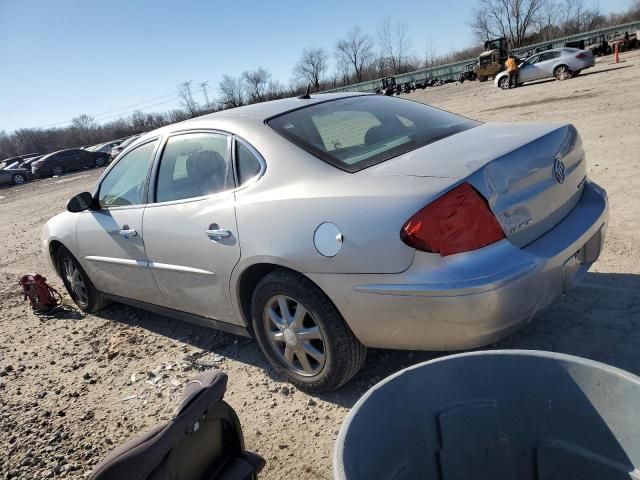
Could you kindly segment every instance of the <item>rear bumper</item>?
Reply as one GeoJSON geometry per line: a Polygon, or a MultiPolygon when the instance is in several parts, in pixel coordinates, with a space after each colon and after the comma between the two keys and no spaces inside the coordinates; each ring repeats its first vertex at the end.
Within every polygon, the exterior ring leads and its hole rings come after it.
{"type": "Polygon", "coordinates": [[[506,336],[530,321],[539,311],[555,301],[574,286],[598,257],[604,241],[608,218],[607,194],[595,184],[587,181],[580,202],[558,225],[526,247],[518,248],[505,240],[479,250],[443,258],[433,254],[417,252],[412,266],[404,273],[389,275],[340,275],[308,274],[333,301],[359,340],[368,347],[429,350],[458,350],[486,345],[506,336]]]}

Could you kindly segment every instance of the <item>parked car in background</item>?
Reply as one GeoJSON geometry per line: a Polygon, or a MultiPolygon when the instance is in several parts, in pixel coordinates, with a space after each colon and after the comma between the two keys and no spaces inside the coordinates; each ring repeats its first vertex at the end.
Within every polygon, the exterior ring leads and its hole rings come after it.
{"type": "Polygon", "coordinates": [[[15,162],[10,165],[4,168],[0,169],[0,185],[9,184],[20,185],[24,183],[33,176],[28,169],[18,165],[18,162],[15,162]]]}
{"type": "Polygon", "coordinates": [[[24,154],[12,157],[5,159],[0,162],[0,169],[4,168],[13,164],[17,162],[19,162],[27,158],[40,155],[39,153],[30,153],[28,154],[24,154]]]}
{"type": "Polygon", "coordinates": [[[88,167],[104,167],[108,162],[108,155],[103,152],[92,152],[82,149],[69,149],[55,152],[45,155],[32,163],[32,172],[35,177],[43,177],[51,175],[60,175],[66,172],[88,167]]]}
{"type": "Polygon", "coordinates": [[[111,150],[111,151],[110,155],[112,160],[116,158],[119,153],[120,153],[137,139],[141,136],[139,135],[134,135],[132,136],[127,138],[123,141],[117,145],[114,146],[111,150]]]}
{"type": "MultiPolygon", "coordinates": [[[[518,85],[528,82],[554,77],[558,80],[564,80],[578,75],[583,70],[595,66],[595,59],[593,55],[590,51],[564,47],[564,48],[552,49],[533,55],[522,62],[519,66],[517,80],[518,85]]],[[[508,73],[505,71],[498,74],[495,79],[495,86],[499,88],[505,89],[509,88],[509,84],[508,73]]]]}
{"type": "Polygon", "coordinates": [[[408,100],[373,94],[321,94],[256,104],[203,116],[147,133],[112,163],[92,189],[69,200],[68,211],[48,220],[42,231],[42,248],[82,311],[97,311],[113,300],[243,335],[254,335],[269,362],[301,390],[320,392],[341,387],[363,366],[367,347],[400,349],[459,350],[489,344],[522,327],[546,306],[560,298],[580,280],[601,252],[607,226],[607,194],[588,178],[585,154],[577,129],[568,124],[478,122],[408,100]]]}
{"type": "Polygon", "coordinates": [[[90,151],[95,152],[99,152],[107,154],[110,157],[111,152],[112,148],[120,144],[123,141],[120,139],[118,140],[103,143],[99,145],[93,147],[90,151]]]}

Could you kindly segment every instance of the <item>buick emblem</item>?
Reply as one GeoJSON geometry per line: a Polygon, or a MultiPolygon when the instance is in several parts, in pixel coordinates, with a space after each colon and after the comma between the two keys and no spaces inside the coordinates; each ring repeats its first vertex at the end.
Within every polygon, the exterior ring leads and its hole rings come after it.
{"type": "Polygon", "coordinates": [[[563,184],[565,180],[565,166],[563,162],[559,159],[554,160],[554,168],[553,166],[554,174],[556,179],[559,184],[563,184]]]}

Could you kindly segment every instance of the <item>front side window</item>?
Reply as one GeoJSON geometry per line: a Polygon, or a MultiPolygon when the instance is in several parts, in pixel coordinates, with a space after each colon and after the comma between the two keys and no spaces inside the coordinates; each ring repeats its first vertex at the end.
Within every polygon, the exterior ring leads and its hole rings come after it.
{"type": "Polygon", "coordinates": [[[355,172],[398,156],[476,126],[480,123],[417,102],[374,95],[343,98],[315,104],[274,117],[266,123],[297,146],[341,169],[351,172],[355,172]]]}
{"type": "Polygon", "coordinates": [[[204,196],[221,192],[233,188],[233,173],[229,156],[229,136],[222,134],[206,133],[193,133],[177,135],[169,138],[163,152],[158,173],[156,188],[156,202],[164,202],[204,196]]]}
{"type": "Polygon", "coordinates": [[[136,148],[120,159],[108,173],[101,183],[98,197],[101,208],[144,204],[144,185],[153,156],[157,141],[153,141],[136,148]]]}

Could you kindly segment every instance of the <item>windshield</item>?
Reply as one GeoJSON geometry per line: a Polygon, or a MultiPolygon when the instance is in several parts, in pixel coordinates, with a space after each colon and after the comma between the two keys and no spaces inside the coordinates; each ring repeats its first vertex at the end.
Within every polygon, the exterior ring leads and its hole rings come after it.
{"type": "Polygon", "coordinates": [[[286,113],[268,120],[267,124],[290,141],[312,154],[343,170],[355,172],[479,125],[479,123],[423,104],[407,100],[375,95],[366,95],[339,99],[316,104],[286,113]]]}

